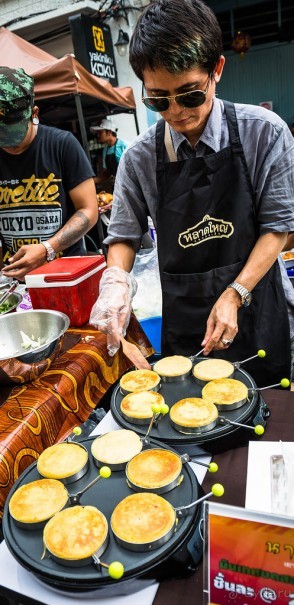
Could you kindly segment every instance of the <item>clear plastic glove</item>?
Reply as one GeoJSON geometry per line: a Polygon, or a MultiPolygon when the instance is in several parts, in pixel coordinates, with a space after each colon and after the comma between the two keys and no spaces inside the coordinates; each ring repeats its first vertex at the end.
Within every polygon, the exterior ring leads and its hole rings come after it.
{"type": "Polygon", "coordinates": [[[137,282],[129,273],[117,267],[110,267],[104,271],[100,283],[100,291],[99,296],[91,311],[89,323],[107,335],[107,346],[109,355],[112,356],[116,353],[120,346],[120,337],[125,335],[130,319],[132,300],[137,290],[137,282]]]}

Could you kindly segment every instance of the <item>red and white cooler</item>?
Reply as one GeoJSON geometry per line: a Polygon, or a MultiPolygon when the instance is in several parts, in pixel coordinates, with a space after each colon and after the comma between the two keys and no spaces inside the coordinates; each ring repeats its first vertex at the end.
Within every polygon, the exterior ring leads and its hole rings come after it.
{"type": "Polygon", "coordinates": [[[26,284],[32,303],[33,309],[45,309],[56,310],[64,313],[69,316],[71,326],[79,326],[87,323],[89,319],[91,310],[98,297],[100,280],[106,265],[105,257],[101,255],[94,256],[62,257],[54,260],[28,273],[25,278],[26,284]]]}

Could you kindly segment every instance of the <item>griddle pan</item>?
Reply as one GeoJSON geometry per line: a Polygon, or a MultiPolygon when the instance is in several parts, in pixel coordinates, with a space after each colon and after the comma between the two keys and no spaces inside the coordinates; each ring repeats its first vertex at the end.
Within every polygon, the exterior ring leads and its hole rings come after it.
{"type": "MultiPolygon", "coordinates": [[[[193,435],[182,434],[173,427],[167,413],[152,428],[150,434],[151,438],[166,444],[182,453],[187,452],[193,455],[203,454],[204,452],[217,453],[233,447],[237,447],[244,443],[256,438],[253,430],[244,429],[223,423],[217,423],[214,428],[200,435],[193,435]]],[[[263,399],[256,389],[256,384],[251,376],[242,369],[236,369],[234,378],[244,383],[249,389],[248,401],[241,408],[221,412],[222,418],[248,425],[261,424],[265,426],[269,411],[263,399]]],[[[197,384],[193,375],[189,375],[184,381],[170,383],[166,382],[162,383],[160,392],[164,398],[166,404],[170,407],[179,400],[188,397],[201,397],[203,387],[197,384]]],[[[113,390],[110,406],[113,417],[121,427],[134,430],[140,435],[144,435],[144,428],[131,423],[123,418],[120,409],[121,396],[119,385],[113,390]]]]}
{"type": "MultiPolygon", "coordinates": [[[[202,506],[198,505],[190,510],[188,515],[180,519],[176,531],[168,542],[153,552],[131,552],[127,551],[117,544],[111,531],[109,543],[101,559],[105,563],[119,561],[124,565],[125,573],[122,580],[117,581],[110,578],[104,569],[99,573],[93,564],[83,567],[73,569],[62,566],[51,558],[41,560],[43,549],[42,530],[28,532],[17,527],[9,513],[9,500],[15,490],[24,484],[40,478],[34,462],[19,478],[14,485],[5,504],[3,523],[3,533],[8,547],[15,559],[26,569],[34,574],[36,578],[58,590],[80,592],[90,591],[98,589],[103,591],[103,595],[124,594],[129,580],[130,592],[134,584],[139,588],[135,580],[141,576],[156,579],[156,568],[162,564],[185,543],[193,536],[198,525],[202,506]]],[[[109,524],[114,507],[125,497],[134,493],[127,484],[125,470],[114,472],[107,481],[99,481],[81,497],[80,504],[96,506],[105,516],[109,524]]],[[[184,506],[201,497],[203,493],[194,473],[189,465],[184,465],[182,471],[184,478],[180,486],[169,492],[165,497],[174,507],[184,506]]],[[[96,477],[98,470],[89,454],[90,465],[88,472],[75,483],[75,487],[80,490],[96,477]]],[[[90,454],[91,445],[96,436],[82,441],[90,454]]],[[[166,448],[163,444],[151,440],[149,446],[166,448]]],[[[180,551],[179,558],[183,556],[180,551]]]]}

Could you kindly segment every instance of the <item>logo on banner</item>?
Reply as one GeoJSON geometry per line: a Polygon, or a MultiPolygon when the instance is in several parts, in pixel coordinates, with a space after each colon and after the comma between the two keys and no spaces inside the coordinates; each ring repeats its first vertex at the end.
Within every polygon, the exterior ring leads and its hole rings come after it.
{"type": "Polygon", "coordinates": [[[99,52],[105,52],[105,45],[103,31],[100,27],[94,26],[93,25],[92,29],[94,45],[95,49],[99,52]]]}

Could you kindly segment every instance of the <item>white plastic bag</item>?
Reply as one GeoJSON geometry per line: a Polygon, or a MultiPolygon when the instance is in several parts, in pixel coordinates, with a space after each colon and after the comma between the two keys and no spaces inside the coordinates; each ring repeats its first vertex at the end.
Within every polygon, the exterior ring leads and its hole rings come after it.
{"type": "Polygon", "coordinates": [[[138,286],[137,292],[133,300],[132,306],[135,314],[138,320],[156,316],[161,316],[162,312],[162,295],[159,271],[158,263],[157,248],[153,248],[149,249],[142,249],[137,253],[135,263],[132,272],[133,277],[136,279],[138,286]]]}

